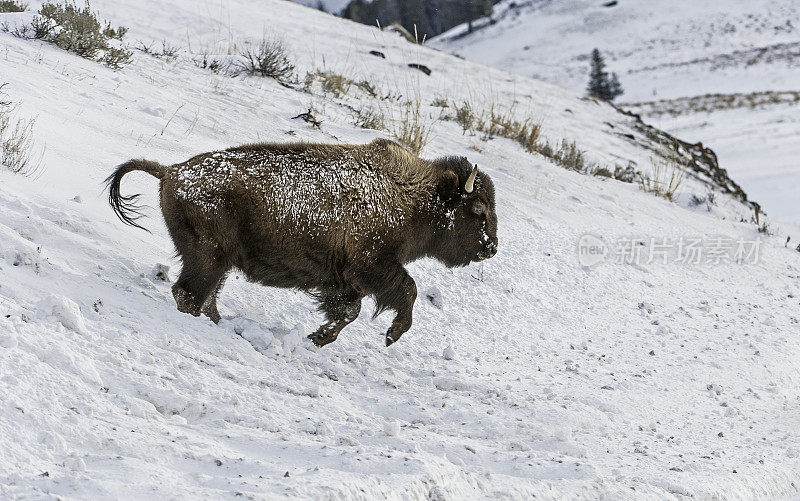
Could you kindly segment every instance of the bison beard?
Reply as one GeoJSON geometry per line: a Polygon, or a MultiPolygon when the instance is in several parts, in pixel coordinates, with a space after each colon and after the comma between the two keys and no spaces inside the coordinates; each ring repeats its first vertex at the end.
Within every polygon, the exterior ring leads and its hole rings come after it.
{"type": "Polygon", "coordinates": [[[123,196],[120,191],[121,178],[131,171],[141,170],[160,179],[160,202],[165,222],[184,267],[172,290],[179,310],[199,317],[201,313],[218,323],[217,297],[231,268],[239,268],[249,280],[268,286],[301,289],[316,298],[327,321],[309,337],[319,347],[334,341],[342,329],[358,317],[364,296],[373,296],[377,304],[376,315],[390,308],[396,315],[385,337],[387,347],[399,339],[412,325],[412,312],[418,289],[403,265],[423,257],[432,257],[453,268],[492,257],[497,249],[494,191],[492,180],[462,157],[448,157],[432,161],[421,160],[390,140],[377,140],[367,145],[283,144],[253,144],[199,155],[185,162],[167,167],[147,160],[132,160],[119,166],[107,180],[111,207],[123,222],[138,227],[137,195],[123,196]]]}

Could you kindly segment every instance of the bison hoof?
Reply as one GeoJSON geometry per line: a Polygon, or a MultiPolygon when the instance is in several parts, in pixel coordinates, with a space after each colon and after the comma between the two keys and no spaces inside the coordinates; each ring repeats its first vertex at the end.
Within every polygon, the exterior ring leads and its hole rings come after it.
{"type": "Polygon", "coordinates": [[[386,347],[390,346],[399,340],[402,334],[398,335],[396,335],[391,333],[387,333],[385,340],[386,347]]]}
{"type": "Polygon", "coordinates": [[[218,325],[221,320],[221,317],[216,308],[212,309],[205,309],[201,312],[205,315],[214,323],[218,325]]]}
{"type": "Polygon", "coordinates": [[[337,336],[327,336],[323,334],[317,332],[306,336],[318,347],[322,347],[326,345],[331,343],[336,340],[337,336]]]}
{"type": "Polygon", "coordinates": [[[197,317],[201,314],[201,307],[197,306],[193,298],[189,293],[175,283],[172,289],[173,295],[176,302],[177,309],[181,312],[190,314],[197,317]]]}

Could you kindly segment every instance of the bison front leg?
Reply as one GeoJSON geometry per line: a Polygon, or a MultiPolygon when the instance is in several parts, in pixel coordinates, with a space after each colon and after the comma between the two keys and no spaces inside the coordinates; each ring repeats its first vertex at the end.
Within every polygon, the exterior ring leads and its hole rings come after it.
{"type": "Polygon", "coordinates": [[[201,311],[204,314],[215,323],[218,324],[221,319],[217,306],[217,298],[224,285],[226,278],[227,277],[223,276],[215,289],[206,301],[201,311]]]}
{"type": "Polygon", "coordinates": [[[386,346],[389,346],[398,340],[412,326],[413,307],[417,294],[417,288],[415,282],[400,263],[392,262],[390,263],[382,263],[374,268],[369,272],[359,276],[358,284],[359,288],[374,296],[377,304],[376,316],[387,309],[395,311],[396,315],[385,337],[386,346]]]}
{"type": "Polygon", "coordinates": [[[318,328],[320,329],[307,337],[316,345],[321,347],[330,343],[336,340],[341,330],[356,319],[360,313],[361,309],[361,301],[363,297],[353,289],[342,291],[323,291],[317,296],[320,300],[319,310],[325,314],[327,322],[318,328]]]}

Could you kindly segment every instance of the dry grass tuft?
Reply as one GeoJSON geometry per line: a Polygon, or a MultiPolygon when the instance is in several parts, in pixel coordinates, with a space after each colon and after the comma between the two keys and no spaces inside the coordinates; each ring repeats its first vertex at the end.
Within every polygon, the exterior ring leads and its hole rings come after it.
{"type": "Polygon", "coordinates": [[[323,72],[319,71],[314,74],[315,79],[320,82],[323,92],[330,94],[338,98],[347,95],[354,82],[340,74],[332,72],[323,72]]]}
{"type": "Polygon", "coordinates": [[[541,132],[541,122],[530,117],[522,120],[517,120],[513,106],[504,112],[492,106],[488,113],[481,117],[478,122],[477,130],[483,133],[485,138],[489,139],[496,136],[507,138],[515,141],[524,147],[527,151],[532,153],[537,151],[538,142],[541,132]]]}
{"type": "Polygon", "coordinates": [[[463,101],[461,105],[457,105],[453,107],[455,113],[452,119],[462,127],[462,133],[474,130],[476,117],[471,105],[468,101],[463,101]]]}
{"type": "Polygon", "coordinates": [[[420,100],[418,98],[406,102],[401,111],[399,119],[395,122],[395,126],[392,133],[396,140],[415,154],[419,154],[428,143],[431,135],[434,124],[432,121],[426,120],[422,113],[420,100]]]}
{"type": "Polygon", "coordinates": [[[378,92],[376,88],[371,82],[364,80],[357,82],[341,74],[331,71],[316,70],[318,71],[307,73],[304,80],[304,89],[306,92],[313,93],[313,87],[315,82],[319,82],[321,88],[324,93],[333,95],[335,97],[340,98],[349,94],[352,87],[355,87],[363,92],[367,96],[371,98],[378,98],[378,92]]]}
{"type": "Polygon", "coordinates": [[[442,119],[454,121],[460,125],[464,133],[475,131],[481,132],[483,140],[489,140],[495,137],[503,137],[519,143],[527,151],[532,153],[539,151],[539,140],[541,133],[541,121],[530,117],[518,120],[513,106],[504,111],[499,110],[496,106],[492,105],[489,110],[479,113],[475,111],[475,107],[468,101],[464,100],[459,104],[455,104],[450,107],[437,100],[433,105],[439,105],[443,110],[447,108],[452,109],[453,113],[442,113],[442,119]]]}
{"type": "Polygon", "coordinates": [[[12,114],[16,111],[16,107],[10,102],[5,100],[5,95],[2,90],[6,84],[1,84],[0,89],[0,165],[14,173],[25,174],[30,174],[35,170],[32,159],[33,141],[32,133],[35,120],[12,120],[12,114]]]}
{"type": "Polygon", "coordinates": [[[684,179],[688,165],[688,160],[682,158],[678,150],[679,146],[675,144],[671,148],[660,145],[660,151],[657,156],[651,156],[651,175],[642,175],[639,180],[639,186],[644,191],[666,199],[673,202],[684,179]]]}

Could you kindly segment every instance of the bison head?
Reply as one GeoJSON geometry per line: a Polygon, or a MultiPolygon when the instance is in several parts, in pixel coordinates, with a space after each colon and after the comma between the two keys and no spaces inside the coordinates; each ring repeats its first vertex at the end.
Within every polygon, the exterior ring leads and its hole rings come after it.
{"type": "Polygon", "coordinates": [[[445,214],[443,224],[444,230],[439,234],[434,257],[450,267],[463,266],[490,258],[496,254],[498,244],[494,186],[488,175],[479,171],[477,165],[473,166],[465,157],[446,159],[440,162],[441,172],[438,188],[439,199],[443,202],[445,214]]]}

